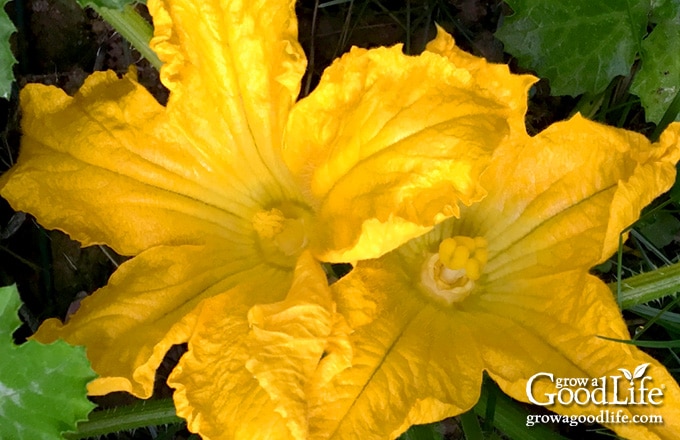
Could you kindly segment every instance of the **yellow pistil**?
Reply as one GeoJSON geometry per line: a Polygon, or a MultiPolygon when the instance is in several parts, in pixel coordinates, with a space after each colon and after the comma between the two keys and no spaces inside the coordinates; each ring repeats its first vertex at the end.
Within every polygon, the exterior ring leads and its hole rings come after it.
{"type": "Polygon", "coordinates": [[[274,208],[267,211],[258,211],[253,218],[253,226],[261,239],[271,239],[283,231],[284,227],[285,217],[281,210],[274,208]]]}
{"type": "Polygon", "coordinates": [[[455,236],[442,240],[439,246],[439,252],[431,256],[424,265],[422,280],[429,293],[433,294],[438,300],[442,300],[448,304],[460,301],[467,297],[474,288],[476,283],[480,278],[484,267],[488,259],[487,241],[482,237],[455,236]]]}
{"type": "Polygon", "coordinates": [[[287,256],[297,255],[306,247],[308,240],[305,225],[305,215],[300,209],[289,206],[285,208],[286,213],[281,209],[275,208],[259,211],[254,215],[252,220],[253,226],[258,235],[263,250],[266,254],[270,254],[275,249],[287,256]]]}

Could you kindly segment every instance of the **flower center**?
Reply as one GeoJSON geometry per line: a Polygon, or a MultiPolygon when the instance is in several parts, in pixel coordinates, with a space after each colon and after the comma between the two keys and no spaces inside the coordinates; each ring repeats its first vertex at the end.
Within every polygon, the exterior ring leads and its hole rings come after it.
{"type": "Polygon", "coordinates": [[[263,250],[266,254],[270,254],[273,250],[278,250],[286,256],[294,256],[301,252],[306,246],[308,241],[305,225],[305,221],[307,216],[303,210],[294,206],[281,206],[281,207],[258,211],[253,218],[253,226],[258,235],[263,250]]]}
{"type": "Polygon", "coordinates": [[[439,246],[439,252],[427,259],[423,267],[422,276],[422,282],[425,286],[438,300],[442,300],[448,304],[461,301],[467,297],[475,287],[475,282],[479,280],[483,269],[488,259],[487,241],[482,237],[455,236],[443,240],[439,246]]]}

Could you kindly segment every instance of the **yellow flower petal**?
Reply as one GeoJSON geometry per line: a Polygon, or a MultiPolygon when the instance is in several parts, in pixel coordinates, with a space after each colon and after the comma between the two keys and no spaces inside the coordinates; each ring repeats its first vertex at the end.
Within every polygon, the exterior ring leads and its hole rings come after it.
{"type": "Polygon", "coordinates": [[[291,438],[303,440],[308,438],[308,422],[306,394],[309,379],[314,375],[322,357],[335,356],[337,345],[345,345],[337,338],[329,345],[337,319],[324,272],[309,254],[305,253],[300,258],[289,294],[285,300],[275,303],[253,305],[248,311],[247,304],[253,304],[253,291],[281,287],[269,285],[269,279],[258,285],[240,286],[232,291],[205,301],[195,314],[197,324],[189,341],[189,350],[169,379],[169,384],[177,389],[175,400],[179,415],[188,419],[189,429],[211,439],[244,438],[252,439],[291,438]]]}
{"type": "Polygon", "coordinates": [[[261,186],[285,195],[285,189],[278,184],[291,179],[280,158],[282,137],[289,110],[298,95],[300,81],[306,66],[304,54],[297,40],[297,23],[294,0],[242,0],[225,2],[217,0],[150,0],[147,5],[154,19],[155,33],[150,45],[164,63],[161,72],[161,81],[171,92],[167,107],[173,125],[193,141],[193,147],[202,152],[207,159],[220,158],[228,169],[232,178],[241,181],[250,191],[257,192],[261,186]]]}
{"type": "Polygon", "coordinates": [[[226,291],[238,283],[261,279],[265,279],[272,284],[260,294],[251,294],[251,300],[274,301],[280,298],[277,289],[285,291],[290,273],[258,263],[253,250],[240,249],[234,243],[215,241],[208,245],[165,247],[155,247],[122,264],[104,287],[83,301],[79,310],[64,325],[57,319],[50,319],[44,322],[34,337],[41,342],[50,342],[60,337],[75,345],[84,345],[93,368],[101,376],[90,384],[90,394],[104,394],[114,391],[127,391],[139,397],[149,398],[153,390],[155,371],[170,346],[188,341],[191,331],[188,327],[192,320],[181,322],[203,299],[226,291]]]}
{"type": "MultiPolygon", "coordinates": [[[[631,438],[675,438],[680,436],[680,388],[662,365],[632,346],[599,338],[629,339],[628,332],[611,293],[602,282],[588,274],[589,269],[613,250],[613,232],[635,221],[642,207],[672,184],[680,151],[677,126],[672,126],[655,146],[639,135],[589,122],[577,116],[568,122],[557,124],[534,138],[516,138],[497,149],[491,164],[482,175],[482,185],[489,190],[488,198],[462,210],[460,219],[448,219],[424,236],[415,239],[377,260],[360,262],[351,273],[333,286],[338,306],[356,332],[351,337],[353,348],[352,368],[338,374],[314,396],[312,427],[330,438],[349,438],[358,431],[366,438],[394,438],[413,424],[425,423],[467,410],[478,397],[482,371],[487,370],[509,395],[527,402],[526,385],[531,376],[542,371],[560,377],[596,377],[621,375],[619,368],[632,372],[648,363],[653,385],[664,391],[664,404],[657,406],[578,405],[550,407],[562,415],[596,415],[603,408],[629,416],[657,414],[670,422],[661,426],[638,424],[609,424],[612,429],[631,438]],[[478,274],[446,263],[453,252],[450,238],[471,248],[482,247],[478,274]],[[382,409],[378,402],[389,402],[389,411],[382,409]]],[[[555,391],[554,387],[538,384],[538,392],[555,391]]]]}
{"type": "MultiPolygon", "coordinates": [[[[315,389],[310,404],[312,438],[353,439],[360,435],[362,439],[376,439],[395,438],[412,424],[433,422],[465,411],[473,406],[479,397],[483,368],[481,356],[475,345],[475,336],[468,326],[472,321],[464,312],[454,316],[449,310],[441,310],[423,297],[413,293],[411,280],[395,265],[383,264],[386,259],[395,263],[394,253],[380,260],[361,262],[355,270],[331,287],[340,302],[338,310],[348,316],[362,316],[362,323],[350,337],[353,348],[352,367],[339,373],[330,382],[315,389]]],[[[350,323],[357,324],[356,320],[350,319],[350,323]]]]}
{"type": "Polygon", "coordinates": [[[491,64],[484,58],[475,56],[462,50],[457,47],[451,35],[437,25],[437,37],[426,45],[426,50],[447,57],[455,66],[465,68],[475,77],[476,85],[490,95],[495,97],[511,109],[508,120],[511,130],[518,133],[526,133],[525,116],[528,107],[527,90],[538,79],[529,75],[516,75],[511,73],[507,64],[491,64]]]}
{"type": "Polygon", "coordinates": [[[619,233],[637,219],[642,208],[671,186],[675,178],[675,164],[680,156],[680,146],[667,140],[653,145],[640,134],[605,126],[577,116],[568,121],[555,124],[536,136],[519,145],[510,145],[498,150],[496,156],[482,178],[482,184],[490,193],[486,199],[463,213],[464,222],[458,228],[467,234],[485,236],[489,243],[489,261],[486,269],[491,280],[520,276],[539,276],[580,267],[586,270],[611,256],[618,247],[619,233]]]}
{"type": "MultiPolygon", "coordinates": [[[[331,439],[353,438],[359,432],[367,439],[395,438],[413,424],[429,423],[469,410],[479,396],[482,371],[486,370],[508,395],[529,403],[526,388],[529,378],[539,372],[553,373],[556,378],[600,378],[604,376],[621,376],[619,367],[634,371],[640,364],[651,363],[648,374],[653,380],[647,385],[663,389],[663,404],[658,406],[623,405],[549,405],[549,409],[565,415],[597,415],[603,410],[628,416],[656,414],[664,418],[664,424],[606,424],[626,438],[673,439],[680,434],[680,387],[661,364],[633,346],[600,338],[630,339],[611,293],[604,283],[580,270],[528,280],[518,280],[484,286],[455,307],[443,307],[427,298],[404,269],[405,265],[396,251],[376,261],[360,262],[354,271],[333,286],[342,313],[353,317],[360,310],[361,321],[352,321],[358,328],[350,338],[355,351],[352,367],[338,375],[317,393],[311,403],[312,432],[331,439]]],[[[535,391],[537,396],[558,390],[539,383],[535,391]]],[[[619,400],[628,392],[627,386],[620,390],[619,400]]]]}
{"type": "Polygon", "coordinates": [[[24,136],[19,164],[1,180],[2,194],[18,209],[32,212],[45,227],[63,229],[84,244],[106,243],[122,254],[133,255],[156,245],[195,243],[207,235],[248,237],[255,212],[286,200],[303,206],[300,194],[279,155],[283,132],[290,107],[296,97],[305,62],[297,41],[293,1],[230,4],[225,14],[207,14],[221,8],[218,1],[196,3],[187,1],[150,2],[157,26],[154,44],[166,64],[162,75],[172,94],[165,109],[130,76],[119,80],[113,72],[93,74],[73,99],[57,89],[30,84],[21,94],[24,136]]]}
{"type": "MultiPolygon", "coordinates": [[[[470,306],[477,310],[479,346],[483,348],[483,355],[488,373],[508,395],[528,403],[527,382],[530,377],[541,372],[552,373],[555,378],[596,378],[618,376],[622,379],[617,400],[630,399],[628,382],[619,369],[623,368],[631,372],[644,363],[652,364],[645,374],[651,378],[645,385],[649,388],[660,388],[664,395],[655,399],[661,401],[662,405],[547,405],[548,409],[564,415],[599,415],[602,410],[628,416],[630,421],[636,415],[657,415],[663,417],[663,424],[647,423],[604,424],[625,438],[646,439],[674,439],[680,435],[680,389],[673,378],[661,364],[633,346],[600,338],[629,339],[628,332],[609,289],[598,279],[578,271],[528,281],[523,280],[513,283],[488,287],[487,293],[477,296],[470,306]]],[[[546,393],[559,392],[548,380],[535,381],[532,396],[538,401],[547,403],[546,393]]],[[[639,385],[636,381],[635,400],[640,401],[639,385]]],[[[611,379],[607,379],[608,389],[613,390],[611,379]]],[[[608,398],[613,401],[614,396],[609,393],[608,398]]]]}
{"type": "MultiPolygon", "coordinates": [[[[510,107],[490,89],[482,87],[465,65],[458,66],[442,55],[427,51],[415,58],[403,54],[400,46],[368,50],[355,48],[326,70],[317,88],[306,98],[297,103],[291,114],[286,136],[285,159],[305,191],[318,203],[316,254],[325,261],[349,261],[377,257],[409,239],[421,234],[445,218],[458,215],[460,204],[470,204],[481,199],[485,193],[478,185],[478,177],[492,152],[508,133],[508,120],[524,117],[524,107],[510,107]]],[[[533,77],[519,77],[510,93],[515,101],[526,100],[527,89],[533,81],[533,77]]]]}
{"type": "Polygon", "coordinates": [[[113,72],[98,72],[89,77],[73,99],[58,88],[30,84],[21,93],[23,134],[21,152],[18,162],[0,181],[1,193],[15,209],[32,212],[44,227],[62,229],[85,245],[106,243],[122,254],[135,254],[156,245],[202,243],[209,235],[224,236],[243,235],[250,222],[251,208],[237,202],[220,190],[230,186],[229,176],[216,174],[211,170],[213,163],[204,161],[189,145],[181,143],[177,135],[166,124],[163,107],[130,75],[119,80],[113,72]]]}
{"type": "MultiPolygon", "coordinates": [[[[290,275],[284,268],[295,265],[277,253],[277,243],[267,243],[255,232],[257,214],[287,203],[291,211],[306,211],[279,154],[282,132],[304,68],[304,57],[295,40],[294,2],[266,3],[229,4],[230,14],[207,15],[203,12],[220,7],[219,2],[202,2],[200,14],[195,2],[170,1],[162,4],[151,1],[158,32],[154,43],[166,64],[162,78],[172,91],[167,108],[161,106],[130,76],[119,80],[113,72],[93,74],[73,99],[53,87],[31,86],[22,93],[25,140],[18,166],[2,180],[3,194],[19,209],[31,210],[46,227],[63,229],[85,244],[108,243],[122,254],[142,254],[121,267],[104,290],[85,301],[81,311],[63,326],[56,320],[46,322],[36,336],[42,340],[65,339],[88,347],[88,354],[101,377],[89,390],[97,394],[122,390],[147,398],[151,393],[154,371],[170,345],[187,340],[191,320],[185,317],[202,298],[218,294],[243,281],[269,277],[285,290],[290,275]],[[217,30],[232,41],[210,41],[211,32],[217,30]],[[252,69],[252,61],[270,62],[259,70],[252,69]],[[242,48],[232,52],[238,42],[242,48]]],[[[292,218],[293,227],[280,241],[284,250],[293,250],[297,240],[304,244],[306,237],[292,218]]],[[[272,288],[264,303],[280,299],[272,288]]]]}

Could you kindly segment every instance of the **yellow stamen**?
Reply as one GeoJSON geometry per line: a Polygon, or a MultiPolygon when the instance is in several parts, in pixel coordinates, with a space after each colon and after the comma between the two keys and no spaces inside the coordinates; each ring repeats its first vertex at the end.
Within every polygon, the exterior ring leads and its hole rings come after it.
{"type": "Polygon", "coordinates": [[[467,260],[464,267],[466,274],[467,278],[473,281],[477,281],[480,277],[481,273],[481,265],[479,261],[473,258],[467,260]]]}
{"type": "Polygon", "coordinates": [[[473,238],[465,236],[455,236],[454,238],[456,242],[459,246],[463,246],[469,249],[470,250],[472,250],[476,248],[475,240],[473,238]]]}
{"type": "Polygon", "coordinates": [[[485,266],[488,260],[488,251],[485,247],[480,249],[480,248],[476,249],[474,255],[474,259],[478,261],[482,267],[485,266]]]}
{"type": "Polygon", "coordinates": [[[476,282],[481,278],[483,269],[488,260],[487,240],[482,237],[455,236],[442,240],[439,246],[439,252],[431,257],[424,266],[423,279],[424,286],[439,299],[449,304],[460,301],[467,297],[474,288],[476,282]]]}
{"type": "MultiPolygon", "coordinates": [[[[456,247],[453,253],[447,261],[441,261],[450,269],[460,269],[464,267],[465,263],[470,257],[470,249],[463,245],[456,247]]],[[[440,258],[441,260],[441,253],[440,258]]]]}
{"type": "Polygon", "coordinates": [[[440,259],[444,264],[448,264],[457,246],[458,246],[454,238],[447,238],[440,243],[439,248],[439,253],[440,259]]]}
{"type": "Polygon", "coordinates": [[[254,228],[260,237],[264,239],[271,239],[283,231],[286,218],[281,210],[274,208],[267,211],[258,211],[254,216],[252,221],[254,228]]]}
{"type": "Polygon", "coordinates": [[[474,239],[475,247],[478,249],[485,248],[489,245],[488,244],[487,240],[483,237],[475,237],[474,239]]]}
{"type": "Polygon", "coordinates": [[[486,263],[488,259],[487,242],[485,238],[481,237],[472,238],[463,236],[456,236],[444,239],[440,244],[439,249],[439,259],[447,268],[452,270],[465,269],[468,261],[472,260],[476,261],[476,265],[481,269],[486,263]]]}

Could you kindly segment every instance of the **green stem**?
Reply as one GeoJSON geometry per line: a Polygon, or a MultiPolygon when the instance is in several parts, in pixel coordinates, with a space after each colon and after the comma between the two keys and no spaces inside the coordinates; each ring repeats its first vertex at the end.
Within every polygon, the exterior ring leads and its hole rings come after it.
{"type": "MultiPolygon", "coordinates": [[[[619,303],[623,309],[628,309],[634,306],[646,303],[675,293],[680,291],[680,262],[675,264],[661,268],[625,279],[620,282],[619,303]]],[[[618,282],[608,284],[611,290],[616,294],[618,282]]]]}
{"type": "Polygon", "coordinates": [[[486,397],[485,405],[486,407],[483,418],[484,418],[484,423],[482,427],[482,432],[491,432],[494,425],[496,406],[498,394],[501,391],[496,387],[492,387],[488,385],[488,378],[484,384],[483,383],[484,390],[483,392],[486,397]]]}
{"type": "Polygon", "coordinates": [[[467,440],[484,440],[484,435],[481,428],[478,418],[473,409],[469,411],[464,413],[459,416],[464,433],[467,440]]]}
{"type": "Polygon", "coordinates": [[[149,43],[153,34],[153,30],[150,24],[130,5],[126,5],[120,10],[97,6],[93,4],[89,4],[95,11],[119,33],[143,55],[155,68],[159,70],[162,64],[156,53],[151,50],[149,43]]]}
{"type": "Polygon", "coordinates": [[[129,406],[117,407],[91,413],[88,420],[78,424],[78,429],[76,433],[66,434],[65,438],[72,440],[99,436],[121,431],[136,429],[148,426],[160,425],[183,422],[177,415],[172,399],[162,399],[150,401],[142,401],[129,406]]]}

